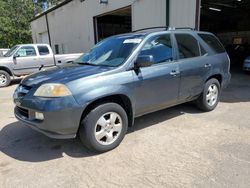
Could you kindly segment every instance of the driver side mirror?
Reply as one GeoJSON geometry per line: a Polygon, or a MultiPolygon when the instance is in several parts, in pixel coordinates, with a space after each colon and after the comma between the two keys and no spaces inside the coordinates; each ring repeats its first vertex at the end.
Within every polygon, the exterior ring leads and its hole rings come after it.
{"type": "Polygon", "coordinates": [[[135,68],[140,68],[152,66],[154,63],[153,56],[151,55],[141,55],[143,56],[139,56],[136,61],[135,64],[135,68]]]}
{"type": "Polygon", "coordinates": [[[13,59],[17,59],[15,58],[20,57],[20,55],[18,54],[14,54],[13,59]]]}

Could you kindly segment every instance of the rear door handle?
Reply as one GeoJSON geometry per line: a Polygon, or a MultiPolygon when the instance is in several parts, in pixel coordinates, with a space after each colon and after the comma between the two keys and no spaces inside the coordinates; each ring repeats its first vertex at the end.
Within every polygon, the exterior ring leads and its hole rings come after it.
{"type": "Polygon", "coordinates": [[[205,68],[209,68],[213,65],[207,63],[206,65],[205,63],[205,68]]]}

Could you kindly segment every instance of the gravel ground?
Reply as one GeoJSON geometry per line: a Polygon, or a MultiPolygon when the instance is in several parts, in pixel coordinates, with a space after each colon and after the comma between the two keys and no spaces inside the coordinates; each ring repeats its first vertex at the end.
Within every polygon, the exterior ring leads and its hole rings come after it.
{"type": "Polygon", "coordinates": [[[208,113],[202,113],[189,103],[148,115],[137,119],[134,127],[130,129],[121,145],[116,149],[105,154],[97,155],[87,151],[78,140],[54,140],[40,134],[28,128],[14,118],[13,111],[14,106],[11,98],[16,85],[0,89],[0,187],[42,187],[46,188],[61,187],[175,187],[245,187],[250,188],[250,75],[234,73],[231,85],[223,92],[221,102],[215,111],[208,113]]]}

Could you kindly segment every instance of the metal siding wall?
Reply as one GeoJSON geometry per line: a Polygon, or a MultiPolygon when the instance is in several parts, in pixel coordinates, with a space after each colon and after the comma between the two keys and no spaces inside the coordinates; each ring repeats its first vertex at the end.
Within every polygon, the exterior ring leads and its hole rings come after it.
{"type": "Polygon", "coordinates": [[[170,26],[173,27],[190,27],[195,28],[196,12],[196,0],[170,0],[170,26]]]}
{"type": "Polygon", "coordinates": [[[166,24],[166,0],[153,0],[155,1],[149,0],[141,0],[139,1],[135,1],[135,2],[132,7],[132,14],[133,30],[135,30],[150,27],[161,26],[165,26],[166,24]]]}
{"type": "MultiPolygon", "coordinates": [[[[109,5],[100,4],[98,0],[88,0],[81,3],[79,0],[75,0],[57,9],[52,12],[48,13],[48,21],[50,29],[52,48],[54,49],[55,44],[59,44],[60,46],[64,46],[65,53],[78,52],[86,52],[95,44],[94,34],[93,17],[131,5],[132,9],[132,26],[133,30],[147,27],[158,26],[165,26],[167,21],[166,18],[166,0],[109,0],[109,5]]],[[[186,26],[195,27],[195,20],[196,0],[170,0],[170,25],[175,27],[186,26]]],[[[42,33],[46,31],[46,22],[45,22],[44,16],[31,23],[34,42],[39,42],[39,33],[42,33]]]]}
{"type": "Polygon", "coordinates": [[[47,30],[45,16],[44,16],[40,18],[32,22],[31,22],[32,38],[34,43],[40,43],[42,42],[40,38],[40,34],[45,33],[43,32],[47,32],[47,30]]]}

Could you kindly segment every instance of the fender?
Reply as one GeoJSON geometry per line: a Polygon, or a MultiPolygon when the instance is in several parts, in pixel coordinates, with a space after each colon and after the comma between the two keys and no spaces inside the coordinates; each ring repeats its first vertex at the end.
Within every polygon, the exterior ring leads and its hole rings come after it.
{"type": "Polygon", "coordinates": [[[9,67],[4,66],[0,66],[0,70],[2,70],[8,72],[10,75],[11,76],[14,78],[15,78],[15,75],[11,69],[9,69],[9,67]]]}
{"type": "MultiPolygon", "coordinates": [[[[117,85],[109,85],[111,86],[107,86],[94,89],[87,92],[82,95],[80,95],[74,96],[79,105],[83,106],[84,108],[93,102],[102,98],[115,95],[123,95],[127,97],[131,102],[132,105],[135,105],[134,98],[131,93],[135,93],[130,91],[132,89],[125,86],[117,85]]],[[[134,106],[131,107],[134,109],[134,106]]]]}

